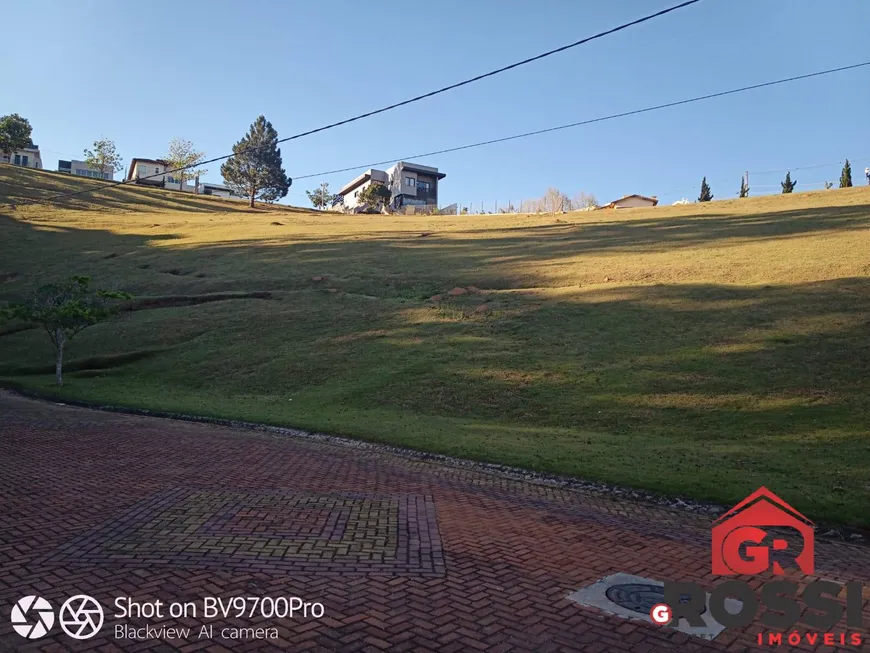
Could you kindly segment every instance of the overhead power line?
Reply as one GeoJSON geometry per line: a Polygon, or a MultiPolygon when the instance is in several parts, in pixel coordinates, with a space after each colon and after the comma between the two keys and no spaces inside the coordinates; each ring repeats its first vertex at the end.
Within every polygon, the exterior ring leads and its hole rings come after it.
{"type": "MultiPolygon", "coordinates": [[[[588,43],[652,20],[700,2],[702,0],[687,0],[678,4],[571,43],[464,80],[384,107],[277,140],[278,144],[298,139],[370,117],[444,93],[502,73],[565,51],[588,43]]],[[[149,179],[228,159],[238,153],[233,153],[198,162],[194,165],[180,167],[157,174],[142,177],[138,179],[149,179]]],[[[42,200],[35,200],[28,203],[50,202],[54,200],[106,190],[109,186],[101,189],[89,189],[56,195],[42,200]]],[[[131,183],[132,180],[121,180],[112,185],[116,186],[131,183]]],[[[254,151],[258,148],[250,148],[242,152],[254,151]]]]}
{"type": "MultiPolygon", "coordinates": [[[[805,166],[779,169],[756,172],[750,171],[750,175],[760,175],[803,170],[817,169],[839,165],[844,165],[845,159],[840,161],[822,164],[817,164],[805,166]]],[[[858,161],[862,161],[870,157],[863,156],[861,157],[850,160],[853,162],[858,161]]]]}
{"type": "Polygon", "coordinates": [[[604,116],[572,123],[450,148],[365,164],[293,177],[298,180],[369,168],[375,166],[388,164],[406,160],[416,159],[489,145],[577,127],[655,111],[753,90],[864,67],[870,65],[870,60],[866,62],[815,72],[714,93],[629,111],[604,116]]]}

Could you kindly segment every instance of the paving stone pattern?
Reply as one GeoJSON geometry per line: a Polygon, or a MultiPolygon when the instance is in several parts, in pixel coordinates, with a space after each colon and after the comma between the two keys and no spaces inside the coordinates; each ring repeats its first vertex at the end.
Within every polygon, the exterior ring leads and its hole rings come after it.
{"type": "MultiPolygon", "coordinates": [[[[710,591],[723,579],[710,574],[710,517],[537,482],[526,482],[461,466],[432,462],[388,452],[223,427],[59,406],[0,392],[0,651],[195,652],[274,650],[295,651],[547,652],[784,651],[754,644],[760,623],[739,631],[727,629],[713,642],[580,606],[566,596],[611,573],[624,572],[655,579],[695,581],[710,591]],[[206,597],[299,597],[325,606],[323,618],[174,618],[114,617],[114,600],[200,602],[206,597]],[[103,629],[92,639],[76,641],[64,634],[56,623],[47,636],[30,642],[11,630],[10,615],[14,601],[31,593],[46,598],[56,611],[66,598],[81,593],[95,597],[107,611],[103,629]],[[189,638],[116,639],[115,626],[193,627],[189,638]],[[277,628],[273,639],[234,639],[220,636],[222,628],[277,628]],[[204,623],[214,627],[214,637],[201,639],[195,635],[204,623]]],[[[820,539],[815,556],[818,576],[840,581],[870,580],[870,548],[820,539]]],[[[803,643],[798,650],[821,653],[840,649],[803,643]]],[[[743,577],[757,587],[765,577],[743,577]]],[[[812,580],[793,572],[789,576],[803,583],[812,580]]],[[[865,624],[870,625],[870,610],[865,603],[865,624]]]]}

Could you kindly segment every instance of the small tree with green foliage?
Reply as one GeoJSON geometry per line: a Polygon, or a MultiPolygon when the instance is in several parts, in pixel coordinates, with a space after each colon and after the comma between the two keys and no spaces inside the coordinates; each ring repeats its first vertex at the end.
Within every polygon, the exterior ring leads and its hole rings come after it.
{"type": "Polygon", "coordinates": [[[788,194],[792,193],[796,185],[797,180],[792,181],[790,175],[790,171],[788,171],[785,179],[782,183],[781,181],[782,191],[783,194],[788,194]]]}
{"type": "Polygon", "coordinates": [[[307,190],[306,194],[314,207],[320,209],[326,209],[331,205],[335,198],[335,196],[329,192],[329,186],[328,182],[322,182],[319,187],[313,190],[307,190]]]}
{"type": "Polygon", "coordinates": [[[853,187],[852,179],[851,168],[850,162],[847,158],[844,165],[842,169],[839,183],[839,187],[842,188],[853,187]]]}
{"type": "Polygon", "coordinates": [[[254,207],[255,199],[259,198],[268,201],[275,201],[286,196],[292,183],[282,166],[281,150],[278,146],[278,134],[269,121],[262,114],[251,126],[247,135],[233,146],[233,155],[221,167],[221,173],[227,184],[239,194],[250,198],[250,207],[254,207]]]}
{"type": "Polygon", "coordinates": [[[32,132],[32,128],[28,120],[15,113],[0,117],[0,152],[7,155],[32,145],[31,136],[32,132]]]}
{"type": "Polygon", "coordinates": [[[741,184],[739,194],[739,198],[747,198],[749,195],[749,188],[745,176],[741,180],[741,184]]]}
{"type": "Polygon", "coordinates": [[[706,176],[702,180],[700,195],[699,194],[698,202],[707,202],[711,201],[714,197],[709,186],[706,181],[706,176]]]}
{"type": "Polygon", "coordinates": [[[179,190],[183,192],[186,181],[208,173],[208,170],[202,168],[201,163],[205,158],[205,153],[197,151],[191,141],[179,138],[173,138],[169,145],[168,152],[165,157],[167,168],[173,180],[179,184],[179,190]]]}
{"type": "Polygon", "coordinates": [[[93,142],[93,149],[84,149],[85,163],[92,168],[99,169],[102,178],[106,178],[106,174],[110,179],[115,172],[123,168],[122,158],[117,154],[115,144],[111,139],[101,138],[93,142]]]}
{"type": "Polygon", "coordinates": [[[132,298],[128,293],[114,290],[103,290],[91,291],[89,287],[89,278],[84,276],[74,276],[65,282],[46,285],[33,292],[22,303],[12,303],[3,309],[2,316],[8,319],[15,319],[44,328],[55,348],[55,376],[57,385],[62,385],[62,366],[65,345],[83,329],[108,319],[116,313],[118,308],[113,301],[132,298]]]}
{"type": "Polygon", "coordinates": [[[380,211],[382,207],[388,207],[392,196],[390,189],[386,185],[379,183],[369,183],[371,184],[360,192],[358,198],[359,202],[369,211],[380,211]]]}

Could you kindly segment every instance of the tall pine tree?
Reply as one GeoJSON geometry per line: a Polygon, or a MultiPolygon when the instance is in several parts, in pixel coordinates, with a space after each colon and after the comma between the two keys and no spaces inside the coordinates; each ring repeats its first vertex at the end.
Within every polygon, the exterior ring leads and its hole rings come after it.
{"type": "Polygon", "coordinates": [[[842,170],[839,185],[840,188],[852,187],[852,183],[851,168],[850,163],[847,158],[842,170]]]}
{"type": "Polygon", "coordinates": [[[700,195],[698,199],[699,202],[707,202],[711,201],[714,197],[709,186],[706,181],[706,176],[702,180],[700,195]]]}
{"type": "Polygon", "coordinates": [[[282,166],[281,150],[277,146],[278,134],[271,124],[261,114],[251,126],[247,135],[233,146],[233,155],[221,167],[221,173],[227,184],[239,194],[250,198],[250,207],[254,207],[255,198],[271,202],[286,196],[292,181],[287,175],[282,166]]]}
{"type": "Polygon", "coordinates": [[[741,184],[739,194],[739,198],[745,198],[749,196],[749,188],[745,176],[741,180],[741,184]]]}
{"type": "Polygon", "coordinates": [[[788,194],[792,192],[796,185],[797,180],[792,181],[790,175],[790,171],[788,171],[785,179],[782,183],[781,181],[782,191],[783,194],[788,194]]]}

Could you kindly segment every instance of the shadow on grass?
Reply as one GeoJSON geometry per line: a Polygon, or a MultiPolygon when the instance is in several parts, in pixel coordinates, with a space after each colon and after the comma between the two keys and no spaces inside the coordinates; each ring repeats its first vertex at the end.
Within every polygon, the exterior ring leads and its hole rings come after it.
{"type": "MultiPolygon", "coordinates": [[[[96,356],[75,359],[68,361],[64,364],[64,373],[103,371],[120,367],[158,355],[165,350],[156,349],[152,350],[134,351],[118,355],[96,356]]],[[[25,376],[54,374],[55,368],[52,363],[51,365],[22,366],[6,366],[0,365],[0,375],[19,376],[25,376]]]]}
{"type": "Polygon", "coordinates": [[[240,213],[256,213],[263,209],[309,213],[313,211],[284,205],[267,205],[259,201],[256,209],[251,209],[245,201],[224,199],[217,197],[128,184],[121,185],[108,181],[75,177],[65,173],[27,169],[7,164],[0,164],[0,205],[22,205],[29,200],[45,200],[64,193],[71,193],[94,189],[90,192],[51,200],[50,206],[70,210],[106,210],[116,212],[159,210],[176,210],[190,212],[240,213]]]}
{"type": "MultiPolygon", "coordinates": [[[[799,497],[795,504],[826,512],[828,520],[858,522],[870,496],[870,282],[864,276],[790,285],[740,286],[709,284],[640,285],[579,289],[552,298],[529,293],[465,294],[436,305],[423,298],[470,281],[500,289],[549,283],[532,265],[582,253],[664,250],[708,242],[767,240],[870,227],[870,205],[741,216],[701,216],[516,230],[516,238],[499,233],[490,238],[384,236],[320,241],[311,238],[283,245],[262,241],[229,242],[182,250],[148,244],[155,236],[119,235],[96,230],[39,231],[47,247],[98,253],[70,272],[91,272],[84,264],[137,266],[141,258],[158,258],[161,269],[190,269],[192,258],[213,256],[231,268],[237,293],[295,291],[291,301],[208,303],[165,310],[116,336],[106,329],[87,346],[119,350],[109,358],[158,349],[131,337],[184,327],[208,335],[124,364],[141,377],[149,375],[169,393],[206,389],[221,397],[296,397],[269,415],[292,425],[301,396],[309,392],[313,425],[337,423],[351,434],[372,435],[353,420],[339,421],[343,411],[378,411],[396,417],[382,429],[399,433],[406,417],[446,454],[462,455],[470,449],[487,459],[729,502],[764,482],[799,497]],[[445,417],[468,420],[448,436],[425,423],[445,417]],[[528,442],[508,456],[498,441],[517,433],[528,442]],[[124,257],[104,258],[112,249],[126,252],[124,257]],[[487,298],[493,308],[477,313],[487,298]]],[[[10,248],[34,226],[0,216],[0,241],[10,248]]],[[[41,369],[27,351],[0,350],[4,362],[19,369],[41,369]]],[[[30,276],[20,269],[8,286],[23,289],[30,276]]],[[[31,334],[10,334],[0,341],[21,344],[31,334]]],[[[124,385],[126,369],[113,371],[112,384],[124,385]]],[[[237,408],[219,403],[213,410],[234,413],[237,408]]],[[[92,360],[98,352],[85,350],[83,360],[92,360]]]]}

